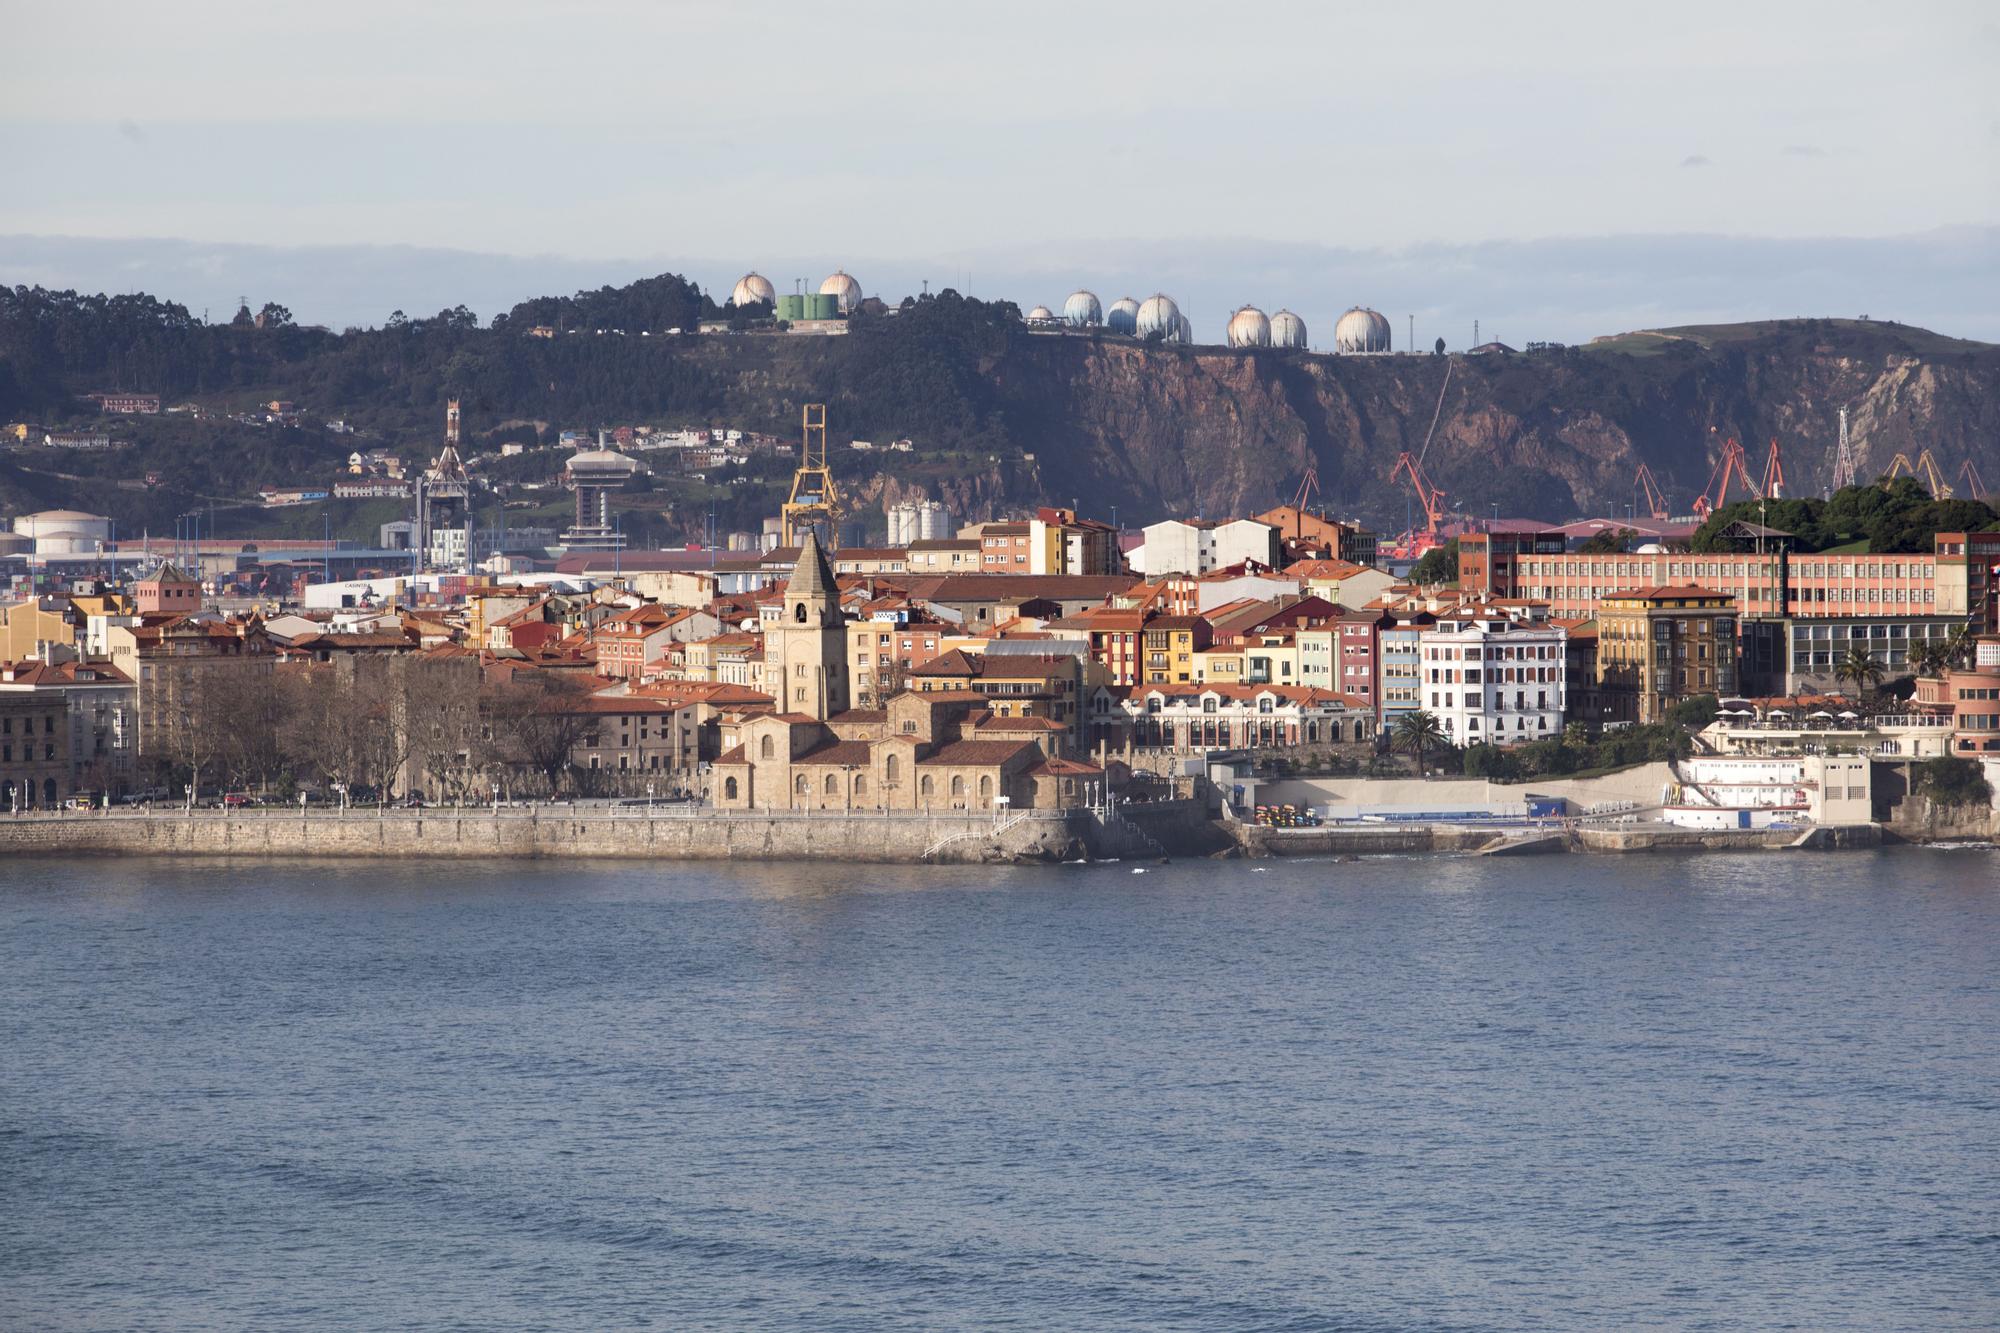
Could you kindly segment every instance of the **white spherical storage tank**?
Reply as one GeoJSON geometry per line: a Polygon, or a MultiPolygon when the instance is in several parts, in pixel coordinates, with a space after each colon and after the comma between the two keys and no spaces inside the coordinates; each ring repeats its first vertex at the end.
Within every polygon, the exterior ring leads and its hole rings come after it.
{"type": "Polygon", "coordinates": [[[1053,321],[1055,317],[1052,311],[1046,305],[1037,305],[1030,310],[1024,318],[1029,322],[1036,322],[1053,321]]]}
{"type": "Polygon", "coordinates": [[[1301,318],[1288,310],[1281,310],[1270,319],[1270,341],[1272,346],[1282,348],[1303,349],[1308,346],[1307,326],[1301,318]]]}
{"type": "Polygon", "coordinates": [[[1156,335],[1164,340],[1178,340],[1181,332],[1181,316],[1177,305],[1172,298],[1162,294],[1155,294],[1140,305],[1136,317],[1135,333],[1142,338],[1156,335]]]}
{"type": "Polygon", "coordinates": [[[835,296],[840,315],[851,315],[856,311],[863,298],[863,292],[857,281],[841,269],[824,279],[819,288],[820,294],[835,296]]]}
{"type": "Polygon", "coordinates": [[[1250,304],[1238,309],[1226,326],[1226,341],[1229,346],[1238,348],[1270,346],[1271,340],[1271,323],[1261,310],[1250,304]]]}
{"type": "Polygon", "coordinates": [[[1135,334],[1137,317],[1141,306],[1137,300],[1128,296],[1121,299],[1113,304],[1106,316],[1106,325],[1111,331],[1128,335],[1135,334]]]}
{"type": "Polygon", "coordinates": [[[1097,296],[1088,290],[1077,290],[1066,299],[1063,309],[1063,320],[1072,327],[1092,327],[1102,323],[1102,311],[1097,296]]]}
{"type": "Polygon", "coordinates": [[[1337,323],[1334,338],[1336,352],[1350,354],[1385,353],[1391,351],[1391,327],[1386,317],[1371,309],[1355,306],[1345,313],[1337,323]]]}
{"type": "Polygon", "coordinates": [[[732,292],[731,303],[739,307],[761,303],[772,303],[776,297],[772,282],[753,270],[738,280],[732,292]]]}

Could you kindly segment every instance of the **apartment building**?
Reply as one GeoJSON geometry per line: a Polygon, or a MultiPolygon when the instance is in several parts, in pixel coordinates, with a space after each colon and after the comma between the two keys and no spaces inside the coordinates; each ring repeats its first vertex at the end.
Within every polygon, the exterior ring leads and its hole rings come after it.
{"type": "Polygon", "coordinates": [[[1505,608],[1468,605],[1437,612],[1436,624],[1419,632],[1423,674],[1423,708],[1439,718],[1449,738],[1456,744],[1511,744],[1560,734],[1566,714],[1565,631],[1545,620],[1516,618],[1505,608]]]}
{"type": "Polygon", "coordinates": [[[1665,719],[1674,705],[1691,696],[1710,693],[1725,697],[1737,691],[1737,649],[1735,603],[1731,596],[1692,586],[1670,586],[1622,591],[1603,598],[1597,618],[1597,720],[1656,723],[1665,719]]]}

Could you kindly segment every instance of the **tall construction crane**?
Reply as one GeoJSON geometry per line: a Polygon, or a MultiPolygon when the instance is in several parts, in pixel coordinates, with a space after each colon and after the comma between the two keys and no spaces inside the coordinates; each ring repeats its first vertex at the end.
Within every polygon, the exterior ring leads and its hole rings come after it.
{"type": "Polygon", "coordinates": [[[1648,465],[1642,462],[1636,472],[1634,484],[1652,518],[1658,521],[1663,521],[1669,518],[1668,506],[1648,465]]]}
{"type": "Polygon", "coordinates": [[[839,519],[842,514],[840,496],[827,462],[825,434],[826,408],[824,403],[810,403],[803,406],[801,452],[789,495],[782,507],[782,543],[787,546],[801,546],[807,530],[819,530],[826,546],[837,545],[839,519]]]}
{"type": "Polygon", "coordinates": [[[1935,499],[1949,499],[1953,493],[1953,488],[1946,483],[1931,451],[1927,447],[1921,450],[1914,465],[1905,453],[1899,452],[1893,457],[1890,467],[1883,477],[1884,486],[1901,475],[1909,475],[1920,480],[1935,499]]]}
{"type": "Polygon", "coordinates": [[[1958,475],[1969,498],[1983,501],[1986,497],[1986,489],[1974,462],[1969,458],[1964,461],[1958,475]]]}
{"type": "Polygon", "coordinates": [[[1694,502],[1693,511],[1698,518],[1705,520],[1711,512],[1727,503],[1728,491],[1732,477],[1738,479],[1751,499],[1764,498],[1748,472],[1745,453],[1739,442],[1732,437],[1726,440],[1722,453],[1703,492],[1694,502]]]}
{"type": "Polygon", "coordinates": [[[1774,437],[1770,443],[1764,470],[1760,495],[1764,499],[1782,499],[1785,480],[1778,439],[1774,437]]]}
{"type": "Polygon", "coordinates": [[[1388,480],[1394,484],[1400,476],[1407,476],[1426,517],[1426,529],[1412,554],[1420,554],[1437,545],[1439,540],[1439,530],[1443,517],[1443,491],[1431,485],[1418,459],[1408,452],[1401,452],[1388,480]]]}

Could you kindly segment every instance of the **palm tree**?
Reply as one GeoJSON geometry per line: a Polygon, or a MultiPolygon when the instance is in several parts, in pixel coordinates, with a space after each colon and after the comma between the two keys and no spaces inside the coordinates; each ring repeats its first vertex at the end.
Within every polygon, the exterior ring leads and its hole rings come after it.
{"type": "Polygon", "coordinates": [[[1443,747],[1449,740],[1439,719],[1429,712],[1421,710],[1404,714],[1397,720],[1394,733],[1395,748],[1414,755],[1418,764],[1420,777],[1426,773],[1425,756],[1430,749],[1443,747]]]}
{"type": "Polygon", "coordinates": [[[1942,644],[1943,652],[1941,666],[1956,668],[1962,666],[1972,647],[1972,635],[1968,625],[1955,625],[1942,644]]]}
{"type": "Polygon", "coordinates": [[[1837,681],[1845,681],[1853,684],[1858,695],[1872,692],[1881,682],[1885,673],[1881,664],[1870,650],[1856,646],[1850,648],[1845,657],[1834,665],[1834,675],[1837,681]]]}
{"type": "Polygon", "coordinates": [[[1917,644],[1909,653],[1909,664],[1916,675],[1927,677],[1939,677],[1947,663],[1947,655],[1943,642],[1935,640],[1926,640],[1917,644]]]}

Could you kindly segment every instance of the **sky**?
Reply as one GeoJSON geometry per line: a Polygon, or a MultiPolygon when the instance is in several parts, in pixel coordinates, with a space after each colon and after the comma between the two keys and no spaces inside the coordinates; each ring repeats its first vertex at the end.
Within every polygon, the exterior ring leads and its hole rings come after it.
{"type": "Polygon", "coordinates": [[[228,284],[293,270],[297,288],[269,292],[304,317],[340,324],[423,310],[441,273],[459,273],[489,306],[582,280],[619,281],[670,268],[722,289],[753,266],[780,285],[846,267],[871,291],[896,297],[926,281],[1034,304],[1089,284],[1104,298],[1173,288],[1204,331],[1242,301],[1299,308],[1318,334],[1346,304],[1364,303],[1464,342],[1476,317],[1523,340],[1722,317],[1869,313],[2000,339],[2000,10],[1986,3],[1573,5],[1092,4],[550,3],[112,3],[0,0],[12,58],[0,106],[0,280],[156,290],[199,307],[234,300],[228,284]]]}

